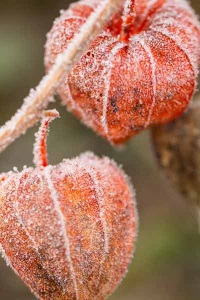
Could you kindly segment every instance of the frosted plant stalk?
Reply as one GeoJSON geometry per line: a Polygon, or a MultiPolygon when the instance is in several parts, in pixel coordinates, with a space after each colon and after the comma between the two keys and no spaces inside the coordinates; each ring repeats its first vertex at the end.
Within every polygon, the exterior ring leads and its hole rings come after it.
{"type": "Polygon", "coordinates": [[[37,134],[36,135],[36,140],[34,146],[34,163],[36,166],[37,167],[42,168],[47,166],[48,165],[47,150],[47,137],[49,125],[53,120],[59,117],[59,114],[57,110],[55,109],[53,110],[49,110],[44,112],[43,120],[42,120],[40,128],[37,134]]]}
{"type": "Polygon", "coordinates": [[[43,115],[43,112],[51,101],[57,87],[60,83],[64,74],[68,74],[76,63],[94,40],[104,26],[106,22],[114,13],[122,2],[122,0],[104,0],[92,14],[81,28],[80,32],[75,36],[63,54],[60,54],[57,59],[55,64],[51,70],[41,81],[35,90],[31,89],[29,96],[25,99],[21,108],[16,113],[0,130],[0,151],[1,153],[4,149],[29,128],[35,125],[43,115]]]}
{"type": "Polygon", "coordinates": [[[122,20],[123,18],[122,29],[120,39],[121,41],[125,41],[129,39],[131,25],[134,23],[135,15],[135,1],[126,0],[124,6],[124,10],[122,20]]]}

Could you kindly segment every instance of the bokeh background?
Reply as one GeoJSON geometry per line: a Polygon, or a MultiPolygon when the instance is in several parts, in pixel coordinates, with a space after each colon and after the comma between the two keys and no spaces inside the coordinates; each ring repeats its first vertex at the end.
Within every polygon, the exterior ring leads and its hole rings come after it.
{"type": "MultiPolygon", "coordinates": [[[[101,138],[96,136],[93,132],[86,128],[62,107],[58,98],[57,103],[50,106],[57,107],[62,117],[51,125],[51,131],[48,142],[49,148],[49,158],[52,165],[58,163],[64,158],[76,156],[87,150],[91,150],[100,155],[107,155],[113,158],[122,165],[131,178],[137,191],[138,208],[140,217],[140,229],[136,254],[126,278],[110,299],[119,300],[200,300],[200,241],[194,212],[183,200],[182,198],[161,173],[156,163],[148,130],[136,137],[121,151],[114,149],[101,138]]],[[[31,87],[35,87],[44,74],[43,57],[45,37],[60,9],[66,9],[70,1],[62,0],[9,0],[0,2],[0,124],[3,125],[6,120],[10,118],[22,103],[22,99],[27,95],[31,87]]],[[[36,126],[9,147],[5,152],[0,155],[0,172],[7,171],[15,166],[21,169],[23,165],[32,165],[32,148],[36,126]]],[[[0,259],[0,300],[31,300],[36,299],[20,280],[6,265],[4,261],[0,259]]],[[[200,14],[200,0],[191,0],[192,4],[196,11],[200,14]]]]}

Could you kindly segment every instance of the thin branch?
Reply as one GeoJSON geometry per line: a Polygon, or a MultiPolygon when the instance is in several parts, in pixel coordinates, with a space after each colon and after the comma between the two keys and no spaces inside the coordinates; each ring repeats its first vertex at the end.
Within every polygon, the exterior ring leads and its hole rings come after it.
{"type": "Polygon", "coordinates": [[[47,144],[47,138],[49,126],[51,122],[55,119],[59,117],[59,114],[57,110],[55,109],[53,110],[48,110],[44,112],[44,115],[41,122],[41,125],[36,135],[36,138],[34,146],[34,152],[33,150],[34,156],[34,163],[36,167],[41,168],[46,167],[48,164],[47,144]]]}
{"type": "Polygon", "coordinates": [[[4,149],[29,128],[36,124],[42,116],[44,111],[52,99],[57,87],[61,81],[64,75],[69,73],[75,64],[79,61],[81,57],[100,32],[106,23],[122,3],[124,0],[104,0],[91,15],[82,27],[79,33],[74,37],[66,50],[61,54],[58,57],[55,64],[49,73],[44,77],[35,90],[31,90],[29,96],[24,101],[22,106],[11,119],[0,130],[0,151],[1,153],[4,149]]]}

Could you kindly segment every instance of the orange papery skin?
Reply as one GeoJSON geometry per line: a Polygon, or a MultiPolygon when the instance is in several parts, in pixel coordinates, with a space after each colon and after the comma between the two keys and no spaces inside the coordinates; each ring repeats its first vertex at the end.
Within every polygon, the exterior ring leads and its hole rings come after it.
{"type": "Polygon", "coordinates": [[[107,158],[99,158],[89,152],[74,159],[64,161],[56,166],[49,166],[41,168],[25,168],[21,173],[11,172],[0,176],[0,247],[7,262],[31,289],[39,299],[87,300],[106,299],[109,294],[113,292],[125,274],[133,254],[137,229],[137,215],[134,192],[122,170],[107,158]]]}
{"type": "MultiPolygon", "coordinates": [[[[199,23],[189,4],[182,0],[139,0],[135,1],[131,0],[134,18],[126,16],[127,20],[132,20],[132,27],[130,23],[124,39],[121,33],[123,8],[117,13],[93,43],[87,52],[75,66],[70,74],[64,78],[64,82],[58,86],[58,91],[63,101],[72,112],[88,126],[113,144],[122,144],[132,136],[149,126],[167,122],[181,115],[188,105],[195,90],[200,58],[200,30],[199,23]]],[[[48,35],[46,46],[45,63],[47,71],[51,69],[58,55],[66,49],[72,39],[79,31],[81,27],[100,2],[100,0],[82,0],[74,4],[59,17],[55,22],[52,29],[48,35]]]]}

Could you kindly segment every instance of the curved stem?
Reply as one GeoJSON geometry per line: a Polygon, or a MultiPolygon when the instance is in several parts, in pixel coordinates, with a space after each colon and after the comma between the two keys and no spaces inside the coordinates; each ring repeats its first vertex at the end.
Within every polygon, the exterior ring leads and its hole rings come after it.
{"type": "Polygon", "coordinates": [[[47,136],[50,122],[59,117],[59,114],[57,110],[55,109],[53,110],[48,110],[44,112],[44,116],[42,120],[41,125],[36,135],[36,140],[34,146],[34,163],[36,167],[46,167],[48,164],[47,144],[47,136]]]}
{"type": "Polygon", "coordinates": [[[25,99],[21,108],[0,130],[0,151],[1,153],[4,149],[29,128],[36,124],[41,117],[44,111],[51,100],[56,90],[64,75],[69,73],[73,67],[96,37],[109,19],[117,9],[122,2],[122,0],[104,0],[91,15],[82,27],[79,33],[74,37],[66,50],[58,56],[55,64],[49,73],[44,77],[35,90],[31,90],[29,96],[25,99]]]}
{"type": "Polygon", "coordinates": [[[122,27],[122,28],[120,36],[120,40],[125,42],[129,40],[131,28],[133,25],[135,17],[135,1],[131,0],[126,0],[125,2],[123,15],[122,20],[123,18],[122,27]]]}

